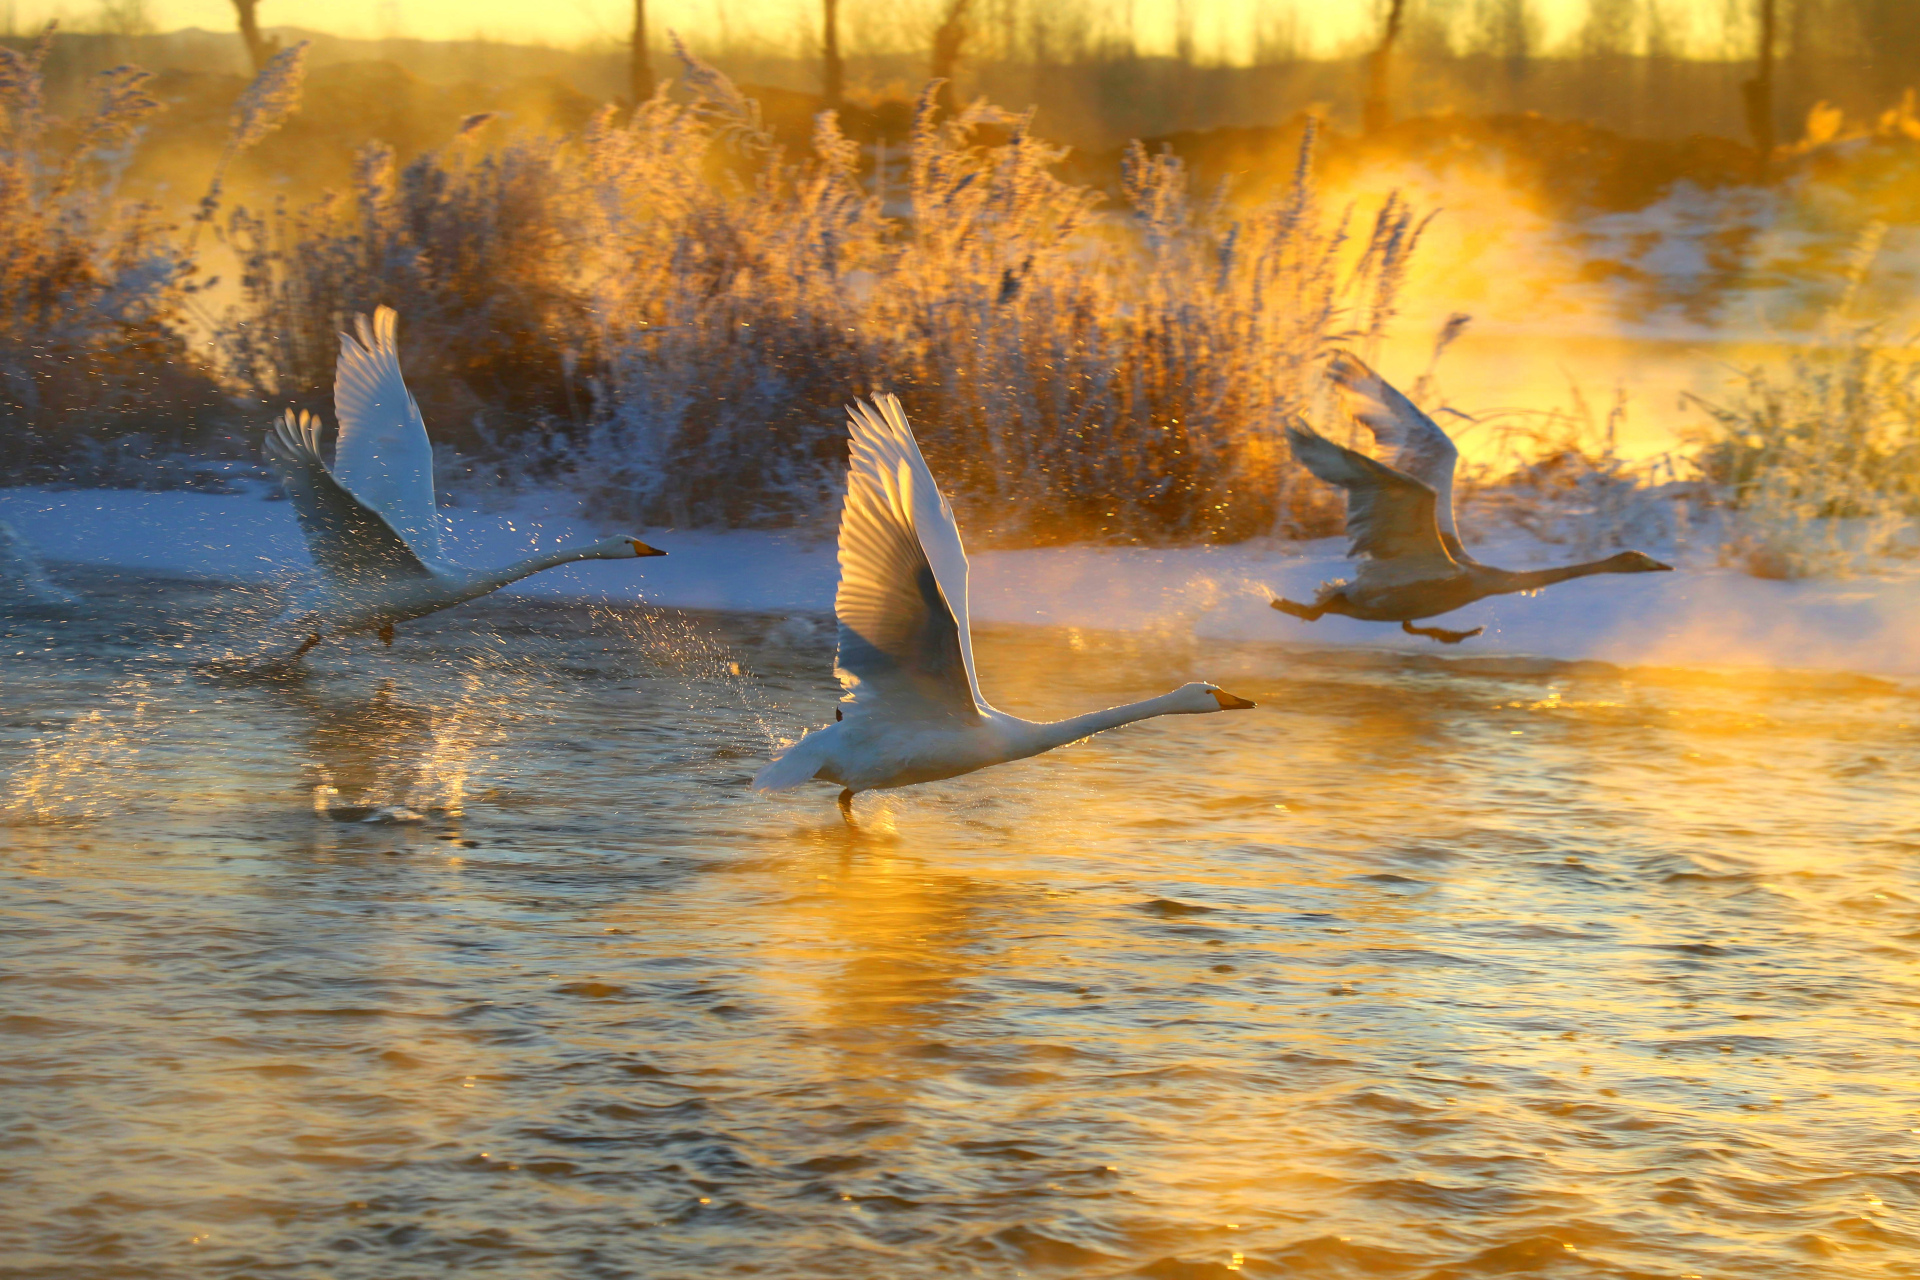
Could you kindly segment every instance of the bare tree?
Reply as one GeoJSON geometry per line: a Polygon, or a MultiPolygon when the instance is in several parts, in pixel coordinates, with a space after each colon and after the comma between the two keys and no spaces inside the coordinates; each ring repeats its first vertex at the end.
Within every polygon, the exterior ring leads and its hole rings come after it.
{"type": "Polygon", "coordinates": [[[263,36],[258,25],[257,10],[260,0],[232,0],[238,15],[240,33],[247,48],[255,74],[259,73],[279,50],[279,42],[277,38],[263,36]]]}
{"type": "MultiPolygon", "coordinates": [[[[1475,15],[1478,21],[1478,40],[1482,49],[1498,58],[1504,71],[1504,108],[1510,111],[1519,110],[1534,42],[1528,0],[1479,0],[1475,15]]],[[[1589,0],[1588,32],[1594,29],[1595,14],[1625,6],[1630,24],[1632,0],[1589,0]]]]}
{"type": "Polygon", "coordinates": [[[1366,58],[1366,86],[1363,104],[1363,131],[1369,134],[1377,133],[1385,129],[1391,122],[1389,90],[1389,77],[1392,49],[1400,33],[1404,18],[1405,0],[1388,0],[1387,19],[1380,44],[1366,58]]]}
{"type": "Polygon", "coordinates": [[[1580,52],[1585,57],[1613,55],[1630,56],[1634,51],[1634,24],[1637,5],[1636,0],[1589,0],[1586,17],[1579,36],[1580,52]]]}
{"type": "Polygon", "coordinates": [[[822,94],[826,108],[837,109],[843,104],[844,88],[844,69],[839,40],[839,0],[823,0],[824,16],[822,94]]]}
{"type": "Polygon", "coordinates": [[[943,16],[933,36],[930,70],[930,78],[942,81],[939,93],[939,106],[948,113],[956,112],[959,105],[953,80],[961,53],[969,32],[968,21],[972,0],[945,0],[943,16]]]}
{"type": "Polygon", "coordinates": [[[629,84],[630,95],[636,107],[654,96],[655,79],[650,60],[646,22],[646,0],[634,0],[634,16],[630,47],[629,84]]]}
{"type": "Polygon", "coordinates": [[[96,12],[96,20],[101,30],[115,35],[128,37],[150,35],[156,31],[147,0],[102,0],[96,12]]]}
{"type": "Polygon", "coordinates": [[[1756,152],[1756,175],[1763,182],[1767,179],[1770,161],[1775,145],[1773,98],[1774,51],[1777,21],[1776,0],[1760,0],[1760,32],[1756,75],[1741,85],[1747,123],[1756,152]]]}

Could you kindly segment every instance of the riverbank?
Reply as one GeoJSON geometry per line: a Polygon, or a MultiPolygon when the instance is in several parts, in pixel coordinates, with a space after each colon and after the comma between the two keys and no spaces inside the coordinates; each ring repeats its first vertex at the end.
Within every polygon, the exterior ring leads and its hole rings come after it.
{"type": "MultiPolygon", "coordinates": [[[[1385,626],[1332,617],[1307,625],[1267,607],[1274,594],[1308,600],[1319,582],[1351,573],[1341,538],[1298,543],[1258,542],[1219,547],[1056,547],[974,553],[970,610],[978,624],[1024,624],[1476,657],[1513,656],[1675,667],[1833,670],[1892,676],[1920,676],[1920,576],[1767,582],[1669,547],[1642,548],[1677,562],[1679,573],[1578,579],[1534,596],[1490,599],[1447,617],[1444,626],[1487,630],[1454,649],[1385,626]]],[[[508,589],[523,598],[650,604],[693,609],[820,615],[831,613],[837,569],[832,541],[792,531],[614,530],[570,513],[570,496],[529,497],[501,510],[444,510],[447,551],[458,563],[501,563],[570,541],[632,531],[670,551],[668,557],[643,563],[589,562],[543,573],[508,589]]],[[[56,568],[63,562],[262,584],[289,577],[310,565],[290,504],[260,495],[16,488],[0,490],[0,517],[14,524],[56,568]]],[[[1475,550],[1489,562],[1524,567],[1570,559],[1565,550],[1516,535],[1475,550]]]]}

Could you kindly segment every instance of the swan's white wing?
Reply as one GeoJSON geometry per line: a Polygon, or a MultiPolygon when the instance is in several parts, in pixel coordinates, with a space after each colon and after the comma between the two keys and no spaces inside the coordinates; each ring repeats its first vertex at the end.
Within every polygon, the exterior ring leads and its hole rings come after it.
{"type": "Polygon", "coordinates": [[[1368,428],[1379,443],[1396,450],[1392,466],[1431,488],[1437,496],[1436,513],[1442,538],[1449,552],[1464,560],[1453,512],[1453,482],[1458,456],[1457,447],[1443,429],[1357,357],[1345,352],[1336,352],[1328,368],[1346,413],[1368,428]]]}
{"type": "Polygon", "coordinates": [[[940,494],[896,398],[881,394],[872,407],[857,403],[849,409],[851,441],[847,487],[839,538],[840,579],[835,605],[838,628],[837,672],[857,705],[884,702],[890,715],[973,716],[981,709],[967,623],[967,563],[950,506],[940,494]]]}
{"type": "Polygon", "coordinates": [[[356,317],[357,336],[342,334],[334,394],[339,427],[332,475],[356,497],[381,516],[426,561],[442,558],[434,483],[432,448],[420,413],[405,384],[396,351],[397,315],[390,307],[377,307],[371,320],[356,317]]]}
{"type": "Polygon", "coordinates": [[[1295,458],[1318,478],[1347,491],[1346,531],[1351,539],[1350,555],[1368,555],[1377,560],[1411,560],[1429,558],[1450,569],[1453,563],[1441,539],[1435,516],[1436,495],[1430,487],[1409,475],[1358,452],[1333,443],[1300,423],[1286,428],[1295,458]]]}
{"type": "Polygon", "coordinates": [[[268,432],[264,448],[290,499],[316,565],[328,578],[353,585],[392,579],[425,579],[433,576],[413,550],[378,513],[370,509],[332,477],[318,453],[320,422],[314,415],[289,412],[268,432]]]}

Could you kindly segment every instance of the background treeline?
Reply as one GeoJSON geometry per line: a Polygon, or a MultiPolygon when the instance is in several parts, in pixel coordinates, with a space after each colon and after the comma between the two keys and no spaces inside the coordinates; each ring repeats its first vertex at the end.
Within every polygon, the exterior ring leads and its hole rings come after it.
{"type": "MultiPolygon", "coordinates": [[[[1535,0],[1382,0],[1349,48],[1311,49],[1312,6],[1264,5],[1241,39],[1201,46],[1190,31],[1169,51],[1145,52],[1127,20],[1133,6],[1099,0],[936,0],[890,5],[795,0],[791,24],[770,35],[702,37],[702,56],[738,82],[832,100],[823,44],[824,9],[835,8],[842,106],[908,101],[930,74],[952,75],[961,101],[974,96],[1037,110],[1050,136],[1082,148],[1112,149],[1134,138],[1212,127],[1275,124],[1307,108],[1336,127],[1358,128],[1365,112],[1369,66],[1398,7],[1386,85],[1394,116],[1536,113],[1654,139],[1706,134],[1747,140],[1753,132],[1744,87],[1758,74],[1763,25],[1772,29],[1769,117],[1775,138],[1793,140],[1814,105],[1826,101],[1856,119],[1882,112],[1920,77],[1920,12],[1910,0],[1734,0],[1710,5],[1673,0],[1589,0],[1574,25],[1549,44],[1535,0]]],[[[576,49],[470,40],[347,39],[272,21],[299,17],[273,0],[250,0],[267,49],[309,40],[311,64],[388,62],[434,85],[523,86],[522,97],[598,102],[635,97],[633,52],[610,42],[576,49]]],[[[151,32],[140,0],[116,0],[70,26],[47,66],[48,92],[56,105],[73,101],[90,75],[129,61],[152,70],[249,76],[255,69],[246,45],[235,32],[151,32]]],[[[664,32],[646,31],[649,70],[672,71],[664,32]]],[[[9,32],[0,38],[24,50],[35,33],[9,32]]],[[[1191,27],[1205,5],[1177,5],[1191,27]]]]}

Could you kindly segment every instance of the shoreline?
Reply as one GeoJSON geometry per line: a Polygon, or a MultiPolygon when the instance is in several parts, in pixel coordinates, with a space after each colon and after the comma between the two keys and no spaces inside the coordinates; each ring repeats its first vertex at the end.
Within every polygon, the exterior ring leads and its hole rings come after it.
{"type": "MultiPolygon", "coordinates": [[[[1643,548],[1676,556],[1681,573],[1575,580],[1534,596],[1495,597],[1448,616],[1451,623],[1487,631],[1456,650],[1379,625],[1332,616],[1307,625],[1268,608],[1272,594],[1308,599],[1320,581],[1351,573],[1342,538],[1308,542],[1162,548],[1077,545],[973,552],[969,607],[975,625],[1022,624],[1279,644],[1306,651],[1395,654],[1403,658],[1535,660],[1684,670],[1838,672],[1893,678],[1920,677],[1920,575],[1869,579],[1762,580],[1665,548],[1643,548]]],[[[51,562],[254,584],[271,582],[310,564],[289,504],[251,494],[0,488],[0,512],[51,562]]],[[[631,530],[670,552],[638,572],[626,562],[591,562],[547,572],[505,589],[511,599],[654,605],[725,612],[830,614],[838,569],[831,541],[785,531],[631,530]]],[[[572,513],[572,495],[551,492],[494,511],[468,507],[442,510],[449,558],[466,563],[502,563],[554,544],[613,532],[572,513]]],[[[1507,536],[1475,547],[1487,561],[1521,567],[1577,558],[1568,548],[1507,536]]]]}

